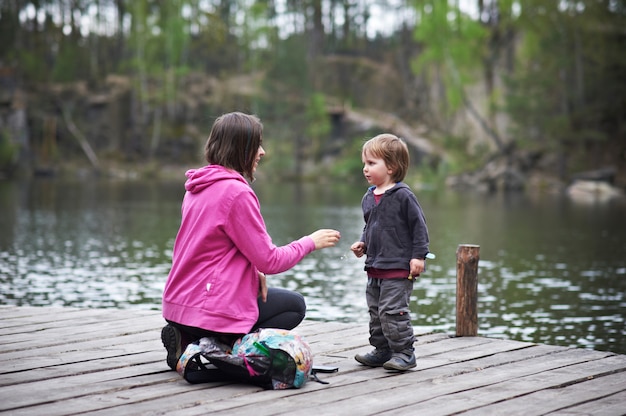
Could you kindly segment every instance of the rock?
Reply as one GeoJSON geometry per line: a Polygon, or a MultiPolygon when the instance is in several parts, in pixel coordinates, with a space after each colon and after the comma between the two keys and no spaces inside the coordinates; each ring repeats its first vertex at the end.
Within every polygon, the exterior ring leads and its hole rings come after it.
{"type": "Polygon", "coordinates": [[[503,158],[489,162],[484,168],[478,171],[470,173],[465,173],[460,175],[447,178],[446,185],[452,188],[461,190],[468,189],[473,189],[482,192],[509,191],[520,191],[525,188],[527,179],[524,173],[515,166],[509,166],[503,158]]]}
{"type": "Polygon", "coordinates": [[[622,190],[613,186],[607,182],[603,181],[589,180],[576,180],[566,189],[566,194],[573,200],[584,203],[607,202],[616,199],[625,197],[622,190]]]}

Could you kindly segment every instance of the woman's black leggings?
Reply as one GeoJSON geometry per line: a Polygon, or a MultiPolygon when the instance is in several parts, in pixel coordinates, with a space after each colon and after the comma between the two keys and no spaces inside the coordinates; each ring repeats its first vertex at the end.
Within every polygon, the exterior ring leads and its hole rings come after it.
{"type": "MultiPolygon", "coordinates": [[[[306,310],[306,306],[304,298],[300,293],[280,288],[268,288],[267,301],[263,303],[260,297],[258,302],[259,312],[259,317],[251,332],[261,328],[274,328],[291,330],[301,323],[305,316],[306,310]]],[[[179,329],[187,342],[192,342],[204,337],[218,336],[224,338],[232,338],[232,342],[242,334],[228,334],[218,333],[200,328],[182,325],[174,322],[169,321],[167,322],[179,329]]]]}
{"type": "Polygon", "coordinates": [[[304,298],[300,293],[280,288],[268,288],[267,301],[263,302],[260,298],[258,302],[259,308],[259,316],[257,322],[254,326],[251,331],[261,328],[272,328],[285,329],[289,330],[294,328],[301,323],[305,316],[306,310],[306,306],[304,298]]]}

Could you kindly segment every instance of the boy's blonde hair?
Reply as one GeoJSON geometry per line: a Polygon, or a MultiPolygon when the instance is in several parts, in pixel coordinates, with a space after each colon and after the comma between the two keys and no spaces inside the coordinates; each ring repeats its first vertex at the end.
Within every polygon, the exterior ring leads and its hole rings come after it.
{"type": "Polygon", "coordinates": [[[392,178],[395,182],[399,182],[403,181],[407,173],[410,161],[409,153],[407,145],[403,140],[392,134],[385,133],[376,136],[366,142],[362,148],[362,156],[364,157],[366,152],[375,157],[383,160],[388,168],[393,171],[392,178]]]}

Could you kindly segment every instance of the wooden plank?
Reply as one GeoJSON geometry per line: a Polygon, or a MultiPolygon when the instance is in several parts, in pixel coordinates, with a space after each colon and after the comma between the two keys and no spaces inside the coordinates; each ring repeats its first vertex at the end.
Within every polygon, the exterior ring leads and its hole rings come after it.
{"type": "Polygon", "coordinates": [[[319,376],[331,384],[307,383],[304,388],[282,391],[265,391],[257,387],[238,383],[213,383],[190,385],[165,365],[165,353],[160,340],[160,330],[164,322],[158,311],[70,310],[0,307],[0,410],[15,415],[62,415],[76,413],[102,414],[249,415],[261,416],[296,413],[300,415],[435,414],[467,413],[482,414],[543,414],[550,411],[562,415],[598,409],[607,415],[622,414],[625,394],[626,356],[602,352],[479,337],[452,337],[447,334],[429,334],[418,336],[416,344],[417,368],[403,373],[393,373],[380,368],[372,369],[361,365],[354,360],[355,353],[369,350],[367,325],[305,321],[296,329],[311,345],[316,363],[331,363],[340,367],[339,372],[319,376]],[[20,342],[7,341],[15,335],[20,342]]]}
{"type": "MultiPolygon", "coordinates": [[[[426,366],[432,366],[447,365],[454,361],[462,361],[465,359],[474,359],[478,356],[487,356],[503,350],[508,351],[515,349],[520,348],[520,343],[506,341],[495,343],[491,340],[484,338],[466,338],[453,340],[449,337],[439,337],[440,342],[416,344],[416,349],[418,369],[422,369],[426,366]]],[[[355,371],[369,369],[354,361],[354,355],[358,352],[364,352],[368,351],[372,348],[368,346],[342,350],[343,351],[320,354],[313,348],[315,362],[321,364],[331,364],[339,366],[341,371],[355,371]]]]}
{"type": "MultiPolygon", "coordinates": [[[[549,412],[562,411],[569,408],[621,394],[626,394],[626,371],[617,373],[593,375],[580,378],[580,374],[576,375],[578,379],[566,382],[564,386],[556,380],[557,385],[547,387],[529,394],[522,394],[523,390],[516,390],[516,396],[504,401],[481,407],[465,414],[472,415],[497,414],[542,415],[549,412]]],[[[621,412],[626,412],[626,401],[624,401],[621,408],[621,412]]],[[[503,386],[497,386],[501,391],[503,386]]]]}
{"type": "Polygon", "coordinates": [[[55,378],[68,377],[83,373],[91,373],[126,367],[137,366],[145,364],[162,362],[162,371],[168,371],[165,362],[165,350],[156,352],[154,351],[143,351],[103,358],[97,357],[93,357],[89,360],[70,362],[63,362],[63,365],[57,365],[33,368],[37,363],[36,355],[32,357],[27,369],[2,374],[0,381],[0,387],[40,381],[51,380],[53,383],[55,378]]]}
{"type": "MultiPolygon", "coordinates": [[[[97,380],[101,382],[111,378],[107,374],[101,373],[95,376],[96,378],[92,380],[90,377],[86,377],[78,378],[74,377],[72,383],[69,388],[69,390],[64,390],[57,384],[55,387],[56,396],[50,396],[50,392],[43,396],[39,396],[38,399],[43,399],[47,401],[52,400],[60,400],[64,397],[63,394],[64,391],[69,397],[76,393],[73,389],[76,382],[85,383],[91,383],[97,380]]],[[[357,370],[363,371],[365,368],[354,362],[350,357],[350,365],[357,370]]],[[[84,363],[78,363],[74,365],[64,366],[67,367],[67,371],[72,371],[77,366],[84,365],[84,363]]],[[[36,384],[29,387],[30,390],[37,391],[38,389],[36,384]]],[[[137,391],[138,386],[134,386],[133,391],[137,391]]],[[[97,393],[95,394],[106,395],[106,391],[103,393],[97,393]]],[[[465,338],[464,343],[471,341],[465,338]]],[[[100,383],[101,387],[105,384],[100,383]]],[[[487,340],[479,340],[482,341],[489,341],[487,340]]],[[[31,377],[36,379],[35,376],[31,377]]],[[[86,394],[84,391],[82,394],[86,394]]],[[[26,405],[23,402],[22,405],[26,405]]],[[[118,377],[119,375],[114,376],[118,377]]]]}
{"type": "MultiPolygon", "coordinates": [[[[33,316],[46,316],[51,314],[70,313],[68,312],[84,311],[84,309],[65,307],[38,307],[26,306],[2,305],[0,308],[0,322],[5,320],[16,319],[33,316]]],[[[102,309],[93,309],[98,310],[102,311],[102,309]]]]}
{"type": "Polygon", "coordinates": [[[103,370],[104,371],[88,372],[75,374],[70,377],[60,377],[49,380],[39,380],[26,383],[21,383],[4,386],[0,390],[0,397],[13,397],[10,401],[0,400],[0,410],[34,404],[40,401],[60,400],[80,393],[82,395],[109,389],[113,387],[117,389],[132,386],[134,382],[140,383],[143,378],[149,383],[167,382],[179,379],[178,373],[172,371],[164,370],[162,361],[148,363],[103,370]],[[29,391],[29,395],[20,394],[29,391]]]}
{"type": "Polygon", "coordinates": [[[129,316],[128,311],[106,310],[98,309],[76,310],[70,309],[69,311],[59,310],[61,311],[54,310],[47,313],[35,314],[29,314],[26,316],[6,319],[0,315],[0,336],[4,335],[22,333],[27,333],[33,330],[65,327],[69,326],[67,321],[72,321],[75,326],[89,325],[100,320],[107,321],[124,320],[142,317],[156,317],[155,311],[135,311],[129,316]]]}
{"type": "MultiPolygon", "coordinates": [[[[204,416],[212,413],[214,404],[236,397],[252,397],[280,395],[281,391],[265,391],[257,387],[241,384],[225,384],[217,386],[213,383],[209,389],[206,385],[190,386],[194,388],[190,392],[189,385],[180,392],[163,390],[158,392],[160,396],[152,395],[149,399],[129,404],[120,404],[114,407],[108,406],[88,413],[92,416],[109,416],[113,414],[154,414],[183,415],[187,410],[195,411],[202,409],[200,414],[204,416]]],[[[244,415],[232,408],[229,414],[234,415],[244,415]]],[[[134,392],[128,392],[127,398],[132,399],[134,392]]],[[[34,412],[31,416],[38,416],[34,412]]],[[[151,390],[149,394],[155,392],[151,390]]]]}
{"type": "Polygon", "coordinates": [[[162,413],[160,409],[176,408],[182,406],[192,406],[198,399],[209,395],[214,398],[226,397],[230,394],[246,394],[260,389],[256,387],[237,384],[234,390],[229,390],[225,387],[229,383],[211,383],[209,390],[206,385],[192,385],[179,378],[175,378],[159,383],[145,383],[122,389],[106,390],[85,395],[72,397],[47,403],[40,403],[10,411],[11,416],[67,415],[70,408],[72,414],[85,412],[108,415],[115,414],[129,414],[162,413]]]}
{"type": "Polygon", "coordinates": [[[11,334],[1,334],[0,352],[8,352],[23,349],[24,342],[44,346],[52,346],[98,339],[114,338],[131,332],[136,333],[144,333],[148,330],[160,329],[165,323],[156,321],[153,316],[140,317],[129,320],[121,318],[109,319],[96,316],[81,321],[76,324],[69,324],[65,321],[58,322],[53,326],[44,327],[37,325],[28,325],[30,332],[23,331],[11,334]]]}
{"type": "Polygon", "coordinates": [[[479,380],[472,380],[472,384],[480,383],[478,388],[474,386],[455,393],[442,395],[405,406],[400,409],[396,408],[378,414],[383,415],[410,415],[423,408],[434,409],[428,413],[434,415],[447,415],[462,411],[469,413],[468,409],[476,409],[475,414],[486,414],[482,407],[503,401],[507,401],[506,414],[520,414],[529,415],[546,413],[541,410],[542,402],[537,403],[539,410],[534,412],[529,408],[530,401],[523,400],[518,402],[519,407],[514,406],[510,400],[542,390],[556,388],[563,384],[579,382],[589,377],[600,377],[612,369],[626,365],[626,357],[607,357],[603,359],[565,364],[561,363],[556,367],[548,367],[548,363],[544,359],[540,366],[529,366],[533,370],[527,374],[510,367],[494,369],[485,377],[486,371],[473,375],[479,380]],[[504,378],[514,372],[516,377],[504,378]]]}
{"type": "MultiPolygon", "coordinates": [[[[303,389],[297,390],[269,391],[258,391],[218,398],[212,397],[210,390],[205,397],[199,398],[195,405],[180,409],[167,408],[165,413],[183,416],[190,416],[211,414],[222,415],[248,415],[252,414],[256,416],[286,414],[299,414],[332,415],[336,413],[316,410],[321,403],[335,402],[334,397],[325,397],[329,387],[316,383],[307,383],[303,389]]],[[[357,388],[365,379],[359,374],[345,374],[336,378],[342,380],[342,388],[357,388]]],[[[349,413],[356,416],[360,413],[349,413]]],[[[341,406],[341,403],[335,405],[341,406]]]]}
{"type": "MultiPolygon", "coordinates": [[[[352,371],[363,371],[365,368],[361,366],[354,361],[350,358],[348,365],[353,367],[355,369],[352,371]]],[[[98,380],[106,380],[107,378],[105,374],[100,374],[96,376],[98,380]]],[[[463,343],[467,343],[471,340],[467,338],[463,340],[463,343]]],[[[487,341],[489,340],[480,339],[482,340],[477,339],[474,341],[487,341]]],[[[74,382],[80,381],[79,380],[79,379],[74,378],[74,382]]],[[[69,392],[67,393],[71,395],[73,394],[73,390],[69,392]]],[[[55,400],[59,400],[59,397],[56,397],[55,400]]],[[[36,391],[36,386],[32,388],[36,391]]],[[[137,387],[135,387],[134,390],[135,392],[137,387]]],[[[501,345],[503,345],[503,346],[507,343],[501,345]]],[[[481,354],[485,354],[484,352],[481,354]]],[[[491,353],[486,353],[489,354],[491,353]]]]}
{"type": "MultiPolygon", "coordinates": [[[[376,414],[391,408],[396,409],[399,404],[410,405],[420,398],[424,400],[430,398],[434,391],[441,390],[440,395],[459,389],[465,389],[473,383],[472,377],[467,376],[466,383],[459,386],[445,381],[449,378],[475,374],[490,366],[498,369],[504,363],[516,362],[509,354],[499,354],[500,362],[494,359],[498,354],[488,354],[489,363],[483,362],[479,359],[470,364],[453,362],[453,357],[458,351],[450,351],[448,365],[431,367],[421,371],[411,371],[401,374],[391,373],[381,369],[365,369],[357,364],[358,371],[342,370],[340,375],[327,379],[331,384],[321,388],[312,383],[305,385],[306,395],[289,395],[288,400],[281,401],[279,405],[274,403],[277,399],[273,397],[267,402],[259,402],[259,397],[238,396],[224,401],[210,403],[211,414],[231,414],[233,408],[242,414],[252,413],[256,416],[282,414],[293,412],[300,414],[331,414],[335,415],[376,414]],[[389,397],[393,397],[393,402],[389,402],[389,397]]],[[[541,361],[535,365],[543,368],[544,356],[554,354],[554,348],[546,348],[543,355],[529,357],[527,349],[516,350],[525,360],[518,366],[525,369],[529,360],[541,361]]],[[[184,414],[192,415],[205,413],[209,407],[201,407],[195,410],[188,409],[184,414]]],[[[485,356],[477,349],[475,355],[485,356]]],[[[565,361],[570,362],[573,357],[566,357],[565,361]]]]}
{"type": "MultiPolygon", "coordinates": [[[[48,323],[52,322],[73,320],[79,323],[81,318],[87,318],[91,316],[96,316],[117,317],[122,320],[124,316],[129,317],[129,311],[118,310],[114,309],[92,309],[60,308],[26,307],[24,311],[20,309],[12,313],[4,309],[0,309],[0,327],[11,327],[16,326],[20,327],[32,323],[48,323]],[[8,316],[4,316],[6,312],[8,316]]],[[[131,316],[136,316],[140,314],[151,314],[155,311],[146,311],[138,310],[132,312],[131,316]]]]}
{"type": "Polygon", "coordinates": [[[0,338],[20,338],[20,344],[28,343],[30,348],[26,349],[20,346],[4,343],[0,348],[0,360],[12,360],[21,358],[31,353],[31,348],[37,348],[39,355],[44,355],[49,352],[56,354],[60,352],[81,348],[88,348],[88,345],[75,345],[73,344],[89,343],[101,347],[103,343],[97,340],[109,339],[114,340],[109,345],[113,345],[134,342],[133,339],[123,338],[125,336],[141,334],[146,337],[160,340],[160,330],[164,323],[161,317],[155,314],[145,316],[141,314],[130,317],[113,314],[121,319],[114,320],[106,320],[100,325],[100,317],[96,317],[96,320],[82,325],[83,318],[78,315],[75,321],[65,321],[65,329],[57,329],[47,332],[43,330],[27,333],[21,339],[19,335],[2,335],[0,338]],[[51,336],[43,336],[49,334],[51,336]]]}
{"type": "MultiPolygon", "coordinates": [[[[468,390],[506,380],[513,380],[526,375],[543,371],[547,368],[556,368],[582,361],[587,362],[591,357],[579,358],[579,351],[565,350],[563,354],[553,353],[511,363],[509,354],[501,354],[501,362],[508,364],[503,366],[491,360],[490,367],[479,359],[469,366],[464,363],[451,362],[450,365],[431,368],[421,371],[410,371],[399,374],[390,373],[380,369],[371,369],[366,372],[371,377],[356,383],[352,383],[353,374],[348,374],[343,381],[336,377],[329,388],[302,396],[291,397],[279,407],[255,402],[245,403],[245,409],[249,412],[254,412],[255,416],[282,414],[293,412],[304,415],[311,414],[355,415],[380,414],[399,412],[406,414],[420,414],[426,409],[435,408],[428,401],[433,397],[442,397],[443,402],[451,394],[468,390]],[[266,412],[265,407],[272,408],[266,412]]],[[[230,407],[235,406],[239,410],[243,410],[245,398],[237,397],[222,405],[224,409],[223,414],[227,414],[230,407]]],[[[223,413],[216,411],[216,404],[212,402],[211,413],[218,415],[223,413]]],[[[359,377],[366,376],[360,372],[359,377]]]]}
{"type": "Polygon", "coordinates": [[[545,413],[554,416],[570,416],[579,415],[609,416],[622,415],[625,413],[626,399],[626,392],[622,391],[622,392],[576,405],[572,406],[552,412],[545,413]]]}
{"type": "Polygon", "coordinates": [[[26,370],[37,366],[42,367],[61,365],[86,361],[99,358],[108,358],[140,353],[147,351],[164,350],[159,340],[147,333],[124,335],[106,342],[102,340],[94,340],[72,343],[72,344],[38,348],[27,344],[22,351],[13,351],[0,355],[0,374],[26,370]]]}

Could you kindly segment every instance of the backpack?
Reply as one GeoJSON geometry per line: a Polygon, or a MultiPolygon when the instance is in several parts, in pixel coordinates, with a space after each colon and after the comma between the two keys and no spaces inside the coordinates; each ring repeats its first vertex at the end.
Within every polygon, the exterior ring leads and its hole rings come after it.
{"type": "Polygon", "coordinates": [[[187,381],[194,384],[215,381],[241,381],[257,385],[269,390],[276,390],[302,387],[309,378],[313,364],[311,348],[302,337],[287,330],[264,328],[248,334],[237,340],[231,348],[212,337],[205,337],[194,343],[188,345],[177,364],[177,371],[187,381]]]}

